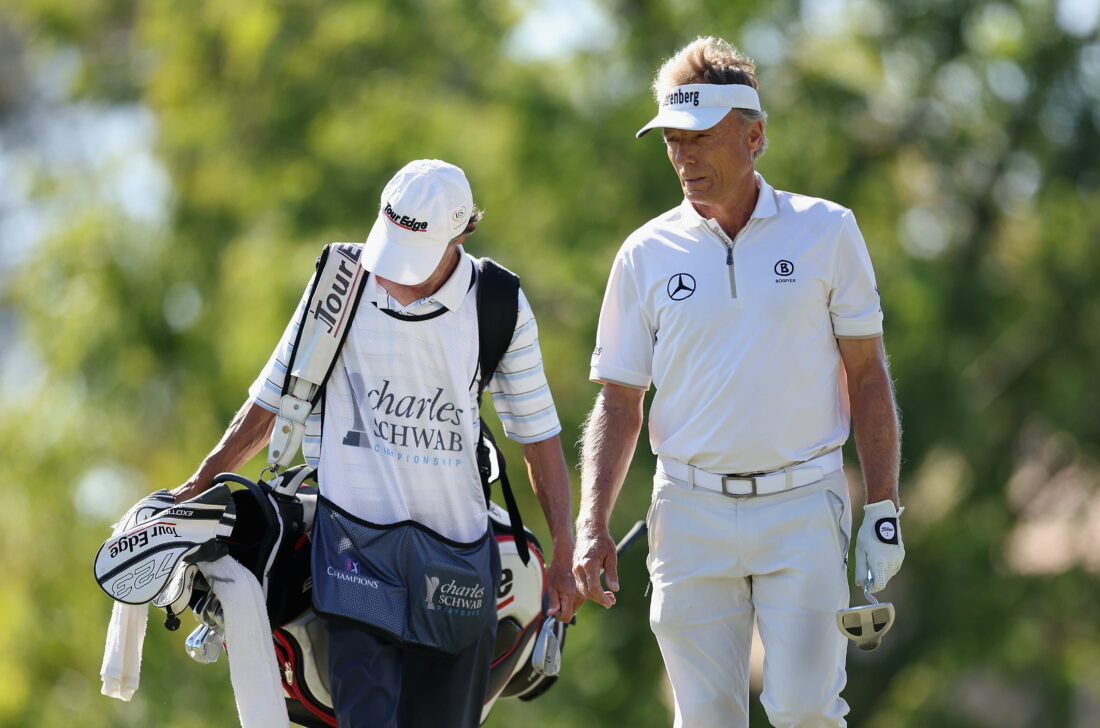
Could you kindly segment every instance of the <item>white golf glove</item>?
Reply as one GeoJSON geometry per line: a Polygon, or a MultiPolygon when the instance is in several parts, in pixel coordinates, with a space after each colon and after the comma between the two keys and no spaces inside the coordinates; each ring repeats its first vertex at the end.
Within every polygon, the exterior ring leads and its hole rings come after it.
{"type": "Polygon", "coordinates": [[[861,587],[866,583],[868,571],[872,573],[872,583],[869,591],[874,593],[883,589],[891,577],[897,573],[903,563],[905,552],[900,527],[900,516],[905,508],[896,509],[891,500],[885,500],[863,506],[865,513],[856,541],[854,582],[861,587]]]}

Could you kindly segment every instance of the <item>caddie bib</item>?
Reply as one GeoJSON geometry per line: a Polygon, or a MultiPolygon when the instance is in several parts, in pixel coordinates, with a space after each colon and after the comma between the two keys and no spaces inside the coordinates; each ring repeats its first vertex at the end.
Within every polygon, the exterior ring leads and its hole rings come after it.
{"type": "Polygon", "coordinates": [[[477,466],[476,451],[480,427],[476,382],[479,348],[475,291],[470,287],[457,310],[443,309],[427,316],[407,317],[366,303],[360,306],[326,389],[319,480],[322,497],[318,510],[312,563],[314,607],[319,613],[352,619],[399,642],[454,653],[470,645],[495,617],[495,593],[499,561],[494,540],[488,536],[488,509],[477,466]]]}
{"type": "Polygon", "coordinates": [[[319,476],[321,491],[326,498],[356,518],[382,525],[412,520],[453,541],[467,543],[480,538],[487,531],[487,507],[476,463],[479,422],[476,388],[478,337],[475,292],[470,288],[456,311],[444,310],[422,317],[404,317],[374,306],[368,289],[326,388],[319,476]]]}

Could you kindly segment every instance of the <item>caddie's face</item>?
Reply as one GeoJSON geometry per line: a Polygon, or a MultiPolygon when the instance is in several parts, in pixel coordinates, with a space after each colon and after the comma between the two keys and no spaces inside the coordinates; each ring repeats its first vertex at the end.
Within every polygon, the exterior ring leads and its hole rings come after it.
{"type": "Polygon", "coordinates": [[[698,131],[666,128],[663,133],[669,159],[677,173],[685,197],[695,205],[722,209],[736,204],[741,197],[755,192],[754,153],[763,141],[763,122],[745,123],[738,113],[731,111],[714,128],[698,131]]]}

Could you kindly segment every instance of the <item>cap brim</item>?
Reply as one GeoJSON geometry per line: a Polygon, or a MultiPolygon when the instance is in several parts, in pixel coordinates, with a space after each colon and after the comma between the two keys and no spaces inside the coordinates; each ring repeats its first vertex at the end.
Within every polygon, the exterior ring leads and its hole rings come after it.
{"type": "Polygon", "coordinates": [[[411,246],[401,240],[401,234],[380,214],[365,242],[360,264],[364,269],[374,274],[403,285],[417,285],[427,280],[435,270],[443,256],[447,246],[411,246]]]}
{"type": "Polygon", "coordinates": [[[698,131],[708,129],[718,124],[732,109],[724,107],[715,108],[711,107],[703,107],[687,110],[664,107],[656,116],[636,133],[636,137],[640,138],[654,128],[668,128],[698,131]]]}

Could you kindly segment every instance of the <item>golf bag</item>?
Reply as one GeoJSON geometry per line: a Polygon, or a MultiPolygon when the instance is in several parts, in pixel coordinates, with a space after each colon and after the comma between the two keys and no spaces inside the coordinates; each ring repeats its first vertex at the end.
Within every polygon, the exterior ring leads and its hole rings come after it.
{"type": "MultiPolygon", "coordinates": [[[[335,726],[328,680],[328,633],[311,605],[310,536],[316,509],[317,489],[305,483],[316,471],[303,465],[278,474],[271,482],[254,482],[230,472],[215,477],[215,485],[231,482],[246,486],[231,493],[236,522],[227,540],[228,554],[251,571],[264,588],[274,647],[280,664],[284,692],[291,721],[307,728],[335,726]],[[291,482],[299,484],[293,497],[279,493],[291,482]]],[[[566,626],[546,616],[548,600],[545,581],[545,565],[540,544],[529,530],[525,533],[530,556],[526,564],[520,557],[508,515],[494,503],[490,503],[490,523],[501,554],[501,578],[497,598],[498,628],[482,715],[483,722],[496,700],[504,696],[530,700],[544,694],[555,681],[566,626]]],[[[216,593],[200,574],[190,576],[188,594],[176,593],[172,602],[163,594],[153,602],[167,611],[166,626],[178,625],[178,613],[190,608],[201,623],[187,640],[188,653],[199,662],[213,662],[221,650],[223,617],[216,593]]],[[[173,579],[166,592],[178,581],[173,579]]]]}

